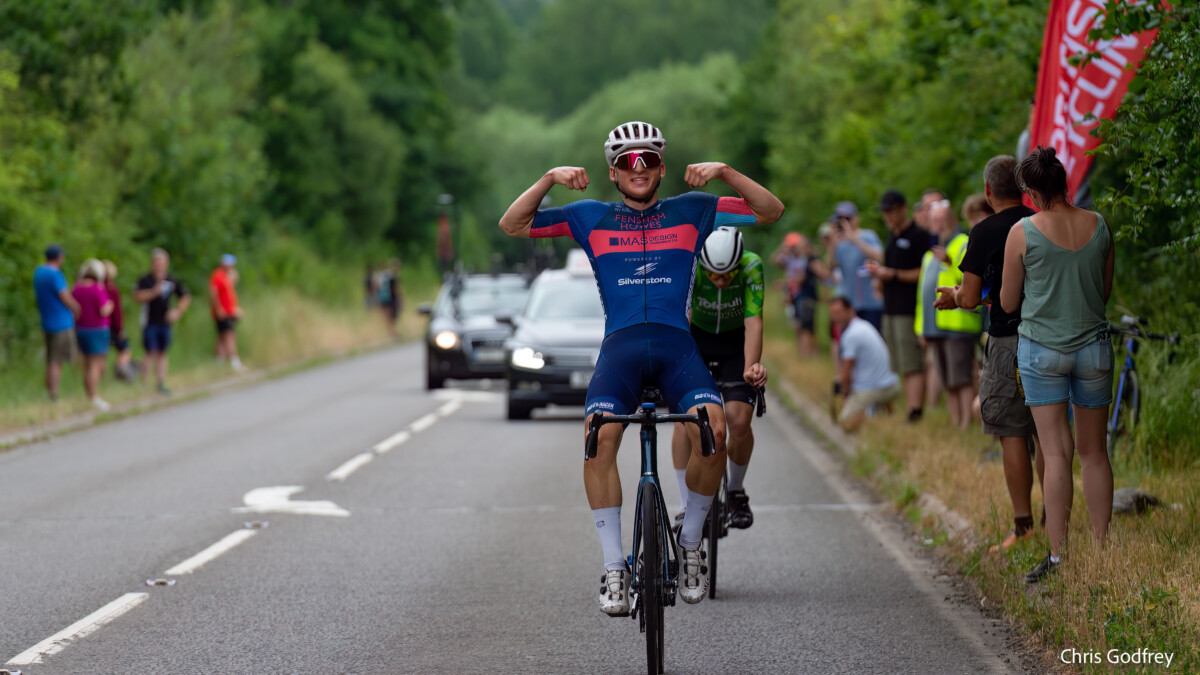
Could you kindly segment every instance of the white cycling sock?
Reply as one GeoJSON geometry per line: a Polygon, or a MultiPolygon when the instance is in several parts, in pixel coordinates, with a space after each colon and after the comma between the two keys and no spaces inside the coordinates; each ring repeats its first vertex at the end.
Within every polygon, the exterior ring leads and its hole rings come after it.
{"type": "Polygon", "coordinates": [[[744,490],[743,486],[744,478],[748,468],[748,464],[741,465],[729,460],[727,471],[728,482],[727,489],[733,491],[744,490]]]}
{"type": "Polygon", "coordinates": [[[697,548],[701,542],[704,522],[710,510],[713,496],[699,495],[688,488],[687,492],[686,511],[678,541],[682,547],[689,550],[697,548]]]}
{"type": "Polygon", "coordinates": [[[626,561],[622,551],[621,530],[621,506],[592,510],[594,520],[602,547],[606,570],[626,569],[626,561]]]}
{"type": "Polygon", "coordinates": [[[685,511],[687,507],[687,494],[688,492],[686,482],[686,468],[682,469],[675,469],[680,496],[680,511],[685,511]]]}

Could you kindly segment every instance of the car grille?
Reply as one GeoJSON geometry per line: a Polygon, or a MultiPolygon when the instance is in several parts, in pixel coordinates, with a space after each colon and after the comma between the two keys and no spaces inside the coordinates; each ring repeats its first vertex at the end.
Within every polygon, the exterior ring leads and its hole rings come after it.
{"type": "Polygon", "coordinates": [[[585,351],[562,351],[546,354],[546,359],[548,364],[565,368],[594,369],[594,352],[590,350],[585,351]]]}
{"type": "Polygon", "coordinates": [[[476,350],[480,348],[503,348],[505,339],[504,337],[494,337],[492,338],[471,338],[470,341],[471,349],[476,350]]]}

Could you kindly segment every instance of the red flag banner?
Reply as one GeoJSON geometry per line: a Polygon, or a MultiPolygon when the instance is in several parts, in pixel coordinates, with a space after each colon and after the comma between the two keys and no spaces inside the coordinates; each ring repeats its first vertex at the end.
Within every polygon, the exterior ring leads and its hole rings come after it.
{"type": "Polygon", "coordinates": [[[1086,174],[1092,158],[1085,154],[1099,145],[1101,140],[1090,135],[1101,119],[1111,119],[1120,103],[1148,48],[1157,35],[1157,29],[1109,40],[1090,41],[1087,34],[1103,17],[1104,0],[1051,0],[1040,63],[1035,101],[1030,124],[1030,151],[1040,145],[1053,147],[1067,171],[1069,193],[1073,199],[1086,174]],[[1070,58],[1099,51],[1100,57],[1078,66],[1071,63],[1070,58]]]}

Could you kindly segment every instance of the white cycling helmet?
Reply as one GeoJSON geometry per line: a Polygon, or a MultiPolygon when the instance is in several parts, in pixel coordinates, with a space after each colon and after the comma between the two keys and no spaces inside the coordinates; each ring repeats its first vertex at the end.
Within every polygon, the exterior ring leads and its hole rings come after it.
{"type": "Polygon", "coordinates": [[[663,154],[666,143],[660,130],[652,125],[643,122],[633,121],[620,125],[611,131],[604,146],[606,158],[609,166],[613,167],[617,156],[627,151],[637,149],[648,149],[663,154]]]}
{"type": "Polygon", "coordinates": [[[724,274],[737,268],[743,255],[743,243],[742,234],[735,228],[725,227],[715,229],[706,241],[699,257],[700,265],[706,270],[715,274],[724,274]]]}

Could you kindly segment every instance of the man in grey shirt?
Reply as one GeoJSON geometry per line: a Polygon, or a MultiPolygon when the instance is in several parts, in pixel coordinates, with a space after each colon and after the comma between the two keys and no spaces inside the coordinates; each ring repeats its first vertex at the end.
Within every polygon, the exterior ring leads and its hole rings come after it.
{"type": "Polygon", "coordinates": [[[839,341],[840,363],[839,380],[846,399],[838,420],[843,429],[850,431],[861,425],[865,420],[869,409],[874,406],[881,406],[890,412],[892,402],[900,393],[899,377],[894,373],[890,365],[887,346],[878,331],[869,323],[857,316],[851,302],[843,295],[830,301],[830,318],[842,331],[839,341]]]}

